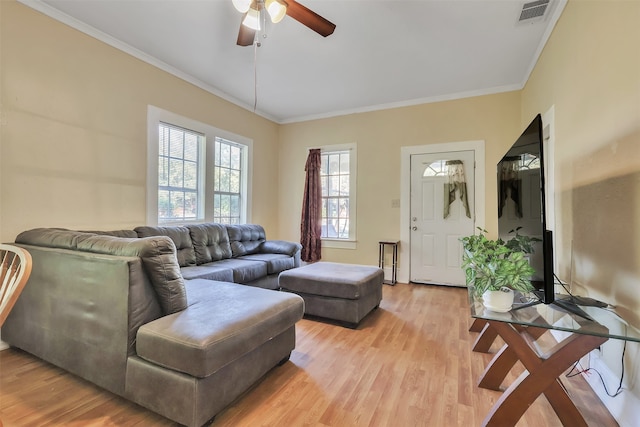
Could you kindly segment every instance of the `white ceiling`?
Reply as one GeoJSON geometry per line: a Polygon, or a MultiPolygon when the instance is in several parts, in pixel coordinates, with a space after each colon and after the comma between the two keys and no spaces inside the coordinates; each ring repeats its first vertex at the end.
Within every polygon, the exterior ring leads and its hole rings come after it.
{"type": "Polygon", "coordinates": [[[228,0],[19,0],[30,6],[247,109],[255,112],[279,123],[285,123],[358,112],[521,89],[526,81],[567,0],[552,0],[543,19],[535,22],[517,23],[526,0],[298,0],[304,5],[336,24],[334,35],[324,38],[289,17],[277,24],[269,24],[260,48],[236,46],[236,40],[241,16],[228,0]]]}

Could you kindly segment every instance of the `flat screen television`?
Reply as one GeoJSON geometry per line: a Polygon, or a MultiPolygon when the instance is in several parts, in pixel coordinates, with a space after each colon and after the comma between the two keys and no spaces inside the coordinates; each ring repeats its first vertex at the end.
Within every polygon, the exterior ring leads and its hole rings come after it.
{"type": "Polygon", "coordinates": [[[545,171],[542,117],[538,114],[509,149],[497,165],[498,205],[498,235],[506,242],[517,234],[528,236],[536,239],[533,253],[529,255],[530,263],[535,271],[531,279],[537,299],[534,303],[550,304],[588,319],[593,319],[577,306],[592,306],[605,307],[608,305],[591,298],[572,295],[560,295],[555,293],[554,254],[552,231],[547,229],[545,186],[545,171]]]}
{"type": "Polygon", "coordinates": [[[531,265],[535,271],[531,281],[535,289],[535,294],[542,303],[549,304],[554,302],[554,282],[552,232],[547,229],[545,195],[545,184],[542,117],[538,114],[497,164],[498,192],[498,229],[499,237],[506,241],[518,234],[536,239],[533,253],[529,255],[531,265]]]}

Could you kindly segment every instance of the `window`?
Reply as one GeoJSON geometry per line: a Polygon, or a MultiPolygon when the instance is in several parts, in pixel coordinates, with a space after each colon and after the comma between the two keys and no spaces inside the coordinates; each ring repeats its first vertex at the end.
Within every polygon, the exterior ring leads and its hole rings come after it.
{"type": "Polygon", "coordinates": [[[423,177],[447,176],[447,169],[446,160],[437,160],[431,163],[424,169],[423,177]]]}
{"type": "Polygon", "coordinates": [[[201,148],[204,143],[204,135],[186,129],[180,128],[164,123],[159,123],[158,181],[158,222],[191,220],[199,218],[199,190],[202,186],[200,175],[201,148]]]}
{"type": "Polygon", "coordinates": [[[323,245],[332,247],[355,248],[354,244],[341,244],[340,242],[350,242],[355,243],[355,202],[356,150],[355,143],[343,146],[336,146],[323,148],[321,154],[321,169],[320,176],[322,187],[322,233],[323,245]]]}
{"type": "Polygon", "coordinates": [[[214,222],[229,224],[237,224],[241,223],[242,217],[242,195],[241,191],[242,185],[242,167],[243,147],[239,144],[220,138],[215,138],[215,145],[214,188],[214,222]]]}
{"type": "Polygon", "coordinates": [[[322,187],[322,238],[349,239],[349,207],[350,201],[349,170],[350,156],[349,151],[335,151],[321,153],[321,174],[320,172],[322,187]]]}
{"type": "Polygon", "coordinates": [[[540,159],[537,154],[529,153],[523,153],[521,156],[521,169],[540,169],[540,159]]]}
{"type": "Polygon", "coordinates": [[[252,141],[248,139],[166,111],[149,105],[148,114],[148,126],[147,223],[151,225],[172,223],[215,222],[234,224],[246,223],[250,217],[250,183],[252,141]]]}

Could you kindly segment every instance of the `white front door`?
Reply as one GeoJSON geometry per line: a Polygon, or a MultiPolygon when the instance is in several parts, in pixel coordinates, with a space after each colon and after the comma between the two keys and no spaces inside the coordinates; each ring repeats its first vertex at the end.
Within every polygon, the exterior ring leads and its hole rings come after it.
{"type": "Polygon", "coordinates": [[[474,217],[475,198],[474,171],[474,150],[411,155],[410,234],[410,281],[420,283],[429,283],[461,286],[465,286],[465,275],[461,268],[462,248],[459,238],[473,234],[475,226],[474,217]],[[470,217],[467,217],[467,209],[461,198],[461,193],[459,189],[454,192],[455,199],[449,204],[449,191],[444,188],[449,182],[448,172],[453,166],[446,163],[453,161],[460,161],[466,180],[467,201],[470,217]]]}

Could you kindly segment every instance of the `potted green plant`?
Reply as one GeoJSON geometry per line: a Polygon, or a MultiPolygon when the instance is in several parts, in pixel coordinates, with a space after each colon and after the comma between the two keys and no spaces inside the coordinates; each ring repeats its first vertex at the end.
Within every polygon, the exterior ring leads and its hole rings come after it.
{"type": "Polygon", "coordinates": [[[500,238],[493,240],[486,237],[487,231],[479,227],[480,233],[464,237],[460,239],[463,245],[463,262],[462,267],[465,271],[466,282],[477,296],[482,296],[483,304],[492,311],[506,312],[510,310],[513,302],[514,290],[525,293],[533,290],[530,280],[534,270],[530,265],[525,252],[515,247],[513,242],[510,246],[500,238]]]}
{"type": "Polygon", "coordinates": [[[520,251],[526,254],[534,254],[534,244],[537,242],[541,242],[542,240],[538,238],[519,234],[519,230],[523,227],[518,227],[514,229],[509,231],[509,234],[516,233],[513,237],[505,243],[507,247],[514,251],[520,251]]]}

